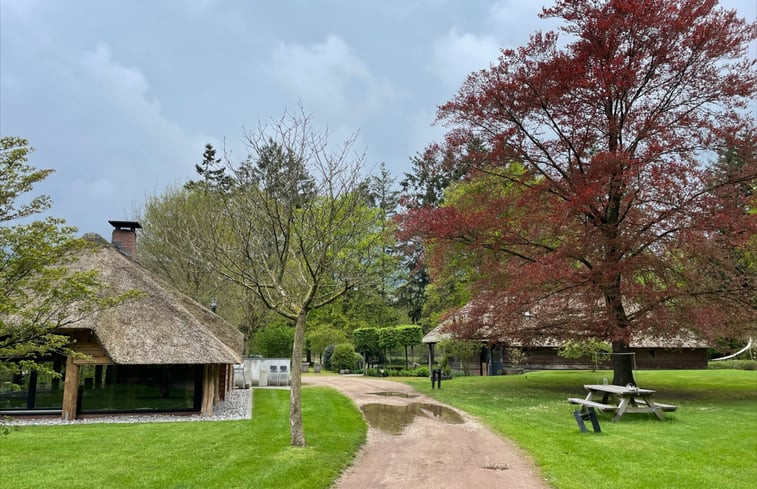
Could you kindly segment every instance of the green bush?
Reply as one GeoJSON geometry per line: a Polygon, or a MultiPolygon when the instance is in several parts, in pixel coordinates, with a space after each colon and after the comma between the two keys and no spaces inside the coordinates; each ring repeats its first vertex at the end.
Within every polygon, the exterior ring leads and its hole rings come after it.
{"type": "Polygon", "coordinates": [[[385,377],[389,376],[392,371],[391,369],[387,370],[386,370],[379,368],[373,367],[371,368],[366,368],[364,372],[365,377],[366,376],[379,377],[385,377]]]}
{"type": "Polygon", "coordinates": [[[324,368],[328,370],[332,370],[332,358],[334,351],[335,347],[333,344],[327,346],[324,350],[323,354],[323,358],[324,368]]]}
{"type": "Polygon", "coordinates": [[[727,360],[711,362],[708,363],[708,369],[729,369],[752,370],[757,370],[757,360],[752,360],[746,359],[744,360],[727,360]]]}
{"type": "Polygon", "coordinates": [[[428,367],[418,367],[416,369],[415,368],[416,376],[421,377],[430,377],[430,371],[428,367]]]}
{"type": "Polygon", "coordinates": [[[308,333],[308,339],[310,343],[311,352],[322,357],[324,350],[327,346],[346,342],[347,341],[344,333],[334,328],[326,326],[323,326],[308,333]]]}
{"type": "Polygon", "coordinates": [[[334,371],[345,370],[356,371],[359,367],[359,362],[360,356],[356,353],[353,345],[349,343],[341,343],[334,347],[333,355],[331,357],[331,367],[334,371]]]}
{"type": "Polygon", "coordinates": [[[388,369],[387,372],[389,376],[408,377],[430,377],[430,372],[428,367],[418,367],[414,369],[388,369]]]}

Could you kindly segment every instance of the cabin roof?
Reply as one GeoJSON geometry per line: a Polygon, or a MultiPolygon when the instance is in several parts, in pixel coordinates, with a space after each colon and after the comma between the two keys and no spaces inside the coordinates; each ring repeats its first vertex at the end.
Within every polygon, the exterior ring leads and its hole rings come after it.
{"type": "Polygon", "coordinates": [[[119,294],[132,290],[140,291],[141,295],[116,306],[95,313],[67,326],[63,331],[88,329],[94,332],[111,360],[117,364],[221,364],[240,363],[242,358],[243,334],[217,315],[157,277],[137,262],[126,257],[99,235],[89,234],[84,238],[96,244],[94,249],[85,251],[71,268],[84,270],[95,269],[99,271],[101,279],[110,293],[119,294]]]}

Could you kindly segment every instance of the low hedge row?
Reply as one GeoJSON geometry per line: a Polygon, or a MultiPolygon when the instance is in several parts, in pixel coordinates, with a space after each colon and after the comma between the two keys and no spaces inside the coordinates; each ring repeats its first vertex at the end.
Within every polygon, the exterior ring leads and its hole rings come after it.
{"type": "Polygon", "coordinates": [[[757,360],[752,360],[746,359],[744,360],[734,360],[712,361],[708,363],[708,369],[730,369],[753,370],[757,370],[757,360]]]}
{"type": "Polygon", "coordinates": [[[371,368],[365,369],[364,375],[368,376],[381,377],[393,376],[402,377],[430,377],[430,372],[428,367],[422,366],[424,367],[418,367],[414,369],[389,369],[371,368]]]}

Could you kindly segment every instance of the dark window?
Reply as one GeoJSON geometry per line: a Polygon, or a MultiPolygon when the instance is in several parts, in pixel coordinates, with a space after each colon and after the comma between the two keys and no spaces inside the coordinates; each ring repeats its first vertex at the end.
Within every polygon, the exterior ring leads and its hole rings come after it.
{"type": "MultiPolygon", "coordinates": [[[[202,399],[202,365],[87,365],[80,368],[78,410],[83,413],[145,411],[199,411],[202,399]]],[[[60,356],[43,363],[46,367],[61,374],[57,376],[51,374],[26,370],[13,374],[6,370],[0,371],[0,412],[40,411],[45,410],[60,411],[62,407],[65,367],[65,357],[60,356]]]]}
{"type": "Polygon", "coordinates": [[[24,369],[12,375],[7,369],[0,370],[0,411],[41,410],[58,410],[62,408],[63,388],[63,377],[65,362],[65,357],[57,355],[40,363],[46,371],[37,371],[24,369]]]}
{"type": "Polygon", "coordinates": [[[201,389],[201,366],[191,365],[108,365],[82,367],[80,376],[79,409],[82,413],[112,411],[175,411],[199,409],[197,392],[201,389]]]}

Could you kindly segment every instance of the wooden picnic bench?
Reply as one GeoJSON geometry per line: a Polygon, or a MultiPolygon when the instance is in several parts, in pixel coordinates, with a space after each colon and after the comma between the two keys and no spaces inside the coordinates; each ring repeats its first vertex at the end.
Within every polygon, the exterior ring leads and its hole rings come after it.
{"type": "Polygon", "coordinates": [[[581,398],[568,398],[568,402],[579,405],[583,407],[592,407],[598,409],[602,411],[616,411],[619,407],[615,405],[606,404],[593,401],[581,398]]]}
{"type": "MultiPolygon", "coordinates": [[[[677,410],[678,406],[676,405],[666,404],[655,401],[654,406],[663,410],[664,411],[669,412],[673,412],[677,410]]],[[[646,402],[642,399],[637,399],[637,403],[644,403],[646,402]]]]}
{"type": "Polygon", "coordinates": [[[604,411],[615,411],[614,421],[618,421],[625,413],[654,413],[659,420],[665,420],[663,412],[677,411],[677,406],[669,404],[658,403],[652,399],[657,391],[649,389],[642,389],[635,386],[623,386],[600,384],[583,385],[588,392],[586,398],[568,398],[568,402],[581,406],[581,413],[585,413],[589,407],[604,411]],[[602,403],[594,400],[596,396],[602,396],[602,403]],[[608,400],[616,400],[616,404],[610,404],[608,400]]]}

